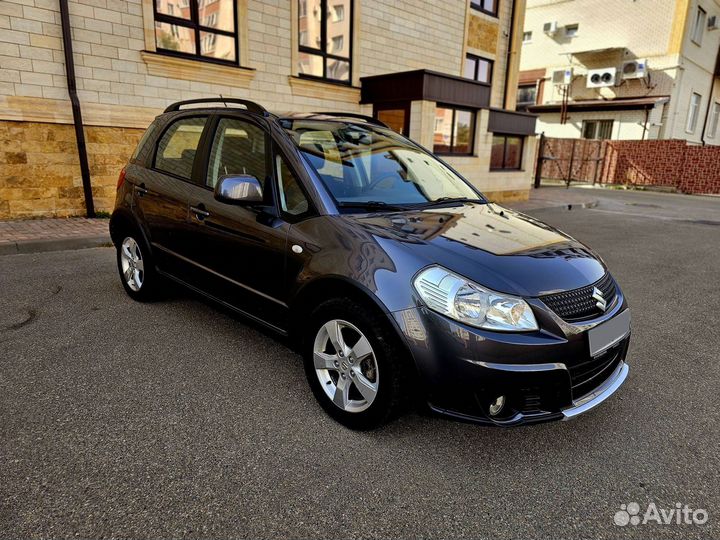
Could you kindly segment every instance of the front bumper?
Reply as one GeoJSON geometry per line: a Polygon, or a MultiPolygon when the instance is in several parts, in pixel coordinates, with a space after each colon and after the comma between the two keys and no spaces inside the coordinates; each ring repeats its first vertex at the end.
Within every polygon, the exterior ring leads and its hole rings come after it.
{"type": "Polygon", "coordinates": [[[610,397],[626,380],[629,368],[625,361],[629,345],[630,333],[594,359],[589,353],[587,330],[619,314],[628,308],[621,296],[613,309],[599,319],[578,324],[565,323],[541,304],[533,306],[541,327],[541,331],[530,333],[501,333],[486,331],[461,324],[420,306],[392,314],[407,343],[416,365],[430,408],[438,413],[471,422],[507,426],[573,418],[592,409],[610,397]],[[505,396],[506,404],[499,415],[489,415],[489,406],[499,396],[505,396]]]}

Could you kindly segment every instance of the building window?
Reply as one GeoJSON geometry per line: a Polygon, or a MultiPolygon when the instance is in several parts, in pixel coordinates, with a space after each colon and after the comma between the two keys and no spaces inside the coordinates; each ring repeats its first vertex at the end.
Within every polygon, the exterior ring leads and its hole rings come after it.
{"type": "Polygon", "coordinates": [[[570,38],[572,37],[576,37],[578,33],[579,26],[578,24],[575,24],[571,25],[567,25],[565,28],[565,36],[570,38]]]}
{"type": "Polygon", "coordinates": [[[530,43],[532,40],[532,31],[525,31],[523,34],[523,43],[530,43]]]}
{"type": "Polygon", "coordinates": [[[691,97],[687,120],[686,131],[689,133],[694,133],[696,129],[698,120],[699,112],[702,96],[697,93],[693,93],[691,97]]]}
{"type": "Polygon", "coordinates": [[[211,61],[238,64],[237,18],[235,0],[214,0],[209,2],[204,0],[155,0],[154,5],[155,39],[157,51],[166,54],[192,57],[211,61]]]}
{"type": "Polygon", "coordinates": [[[492,80],[493,61],[467,53],[464,70],[464,77],[484,83],[490,84],[492,80]]]}
{"type": "Polygon", "coordinates": [[[520,170],[522,165],[522,157],[524,142],[524,138],[519,136],[510,135],[494,134],[491,151],[490,170],[520,170]]]}
{"type": "Polygon", "coordinates": [[[319,78],[347,84],[351,83],[352,0],[298,0],[298,32],[299,41],[298,72],[301,76],[319,78]]]}
{"type": "Polygon", "coordinates": [[[707,13],[702,7],[698,6],[696,12],[692,34],[691,38],[694,43],[701,46],[706,22],[707,13]]]}
{"type": "Polygon", "coordinates": [[[439,106],[436,109],[435,120],[434,141],[433,152],[440,154],[463,154],[468,155],[472,154],[473,148],[475,124],[475,112],[467,110],[439,106]]]}
{"type": "Polygon", "coordinates": [[[517,110],[523,110],[532,105],[536,104],[537,92],[537,84],[532,84],[530,85],[523,85],[518,87],[517,100],[517,110]]]}
{"type": "Polygon", "coordinates": [[[470,0],[471,7],[482,12],[486,13],[490,15],[497,16],[497,4],[499,0],[470,0]]]}
{"type": "Polygon", "coordinates": [[[613,120],[584,120],[582,126],[582,138],[587,139],[607,140],[612,138],[613,120]]]}
{"type": "Polygon", "coordinates": [[[715,102],[713,106],[709,127],[708,134],[708,138],[715,138],[717,135],[718,126],[720,119],[720,102],[715,102]]]}

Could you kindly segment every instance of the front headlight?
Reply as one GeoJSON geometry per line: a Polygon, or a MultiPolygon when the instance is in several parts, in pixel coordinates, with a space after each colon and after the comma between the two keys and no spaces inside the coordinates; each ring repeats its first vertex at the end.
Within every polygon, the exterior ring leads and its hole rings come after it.
{"type": "Polygon", "coordinates": [[[515,331],[530,331],[538,329],[537,322],[529,305],[522,299],[489,290],[438,266],[432,266],[419,273],[413,283],[417,292],[430,309],[469,325],[490,330],[515,331]]]}

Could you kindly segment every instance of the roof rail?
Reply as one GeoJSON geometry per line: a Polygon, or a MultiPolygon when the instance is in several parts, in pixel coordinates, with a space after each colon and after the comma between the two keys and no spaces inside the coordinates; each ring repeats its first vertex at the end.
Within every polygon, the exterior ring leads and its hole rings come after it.
{"type": "Polygon", "coordinates": [[[361,119],[369,123],[390,129],[385,123],[371,116],[353,113],[333,112],[315,112],[311,114],[330,116],[361,119]]]}
{"type": "Polygon", "coordinates": [[[245,106],[248,111],[266,116],[269,114],[265,108],[254,102],[249,100],[234,98],[226,98],[221,96],[217,98],[203,98],[187,100],[176,102],[168,106],[164,111],[164,113],[178,111],[182,106],[206,103],[223,103],[226,107],[228,103],[241,105],[245,106]]]}

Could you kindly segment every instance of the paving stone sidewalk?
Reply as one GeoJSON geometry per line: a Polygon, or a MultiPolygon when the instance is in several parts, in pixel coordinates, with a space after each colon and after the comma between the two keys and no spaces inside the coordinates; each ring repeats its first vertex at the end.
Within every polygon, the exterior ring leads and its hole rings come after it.
{"type": "MultiPolygon", "coordinates": [[[[37,219],[0,221],[0,255],[85,248],[110,244],[107,219],[67,218],[51,218],[49,219],[37,219]]],[[[576,207],[595,205],[594,190],[582,189],[566,189],[562,187],[544,187],[539,189],[531,189],[530,200],[516,203],[505,203],[510,207],[524,212],[536,209],[572,205],[576,207]]]]}
{"type": "Polygon", "coordinates": [[[16,253],[24,253],[93,247],[109,244],[110,240],[108,228],[109,219],[68,218],[49,218],[40,219],[0,221],[0,255],[16,253]]]}

